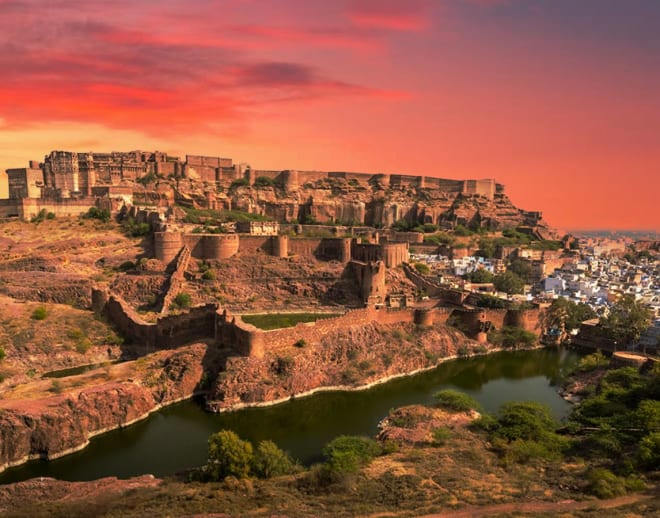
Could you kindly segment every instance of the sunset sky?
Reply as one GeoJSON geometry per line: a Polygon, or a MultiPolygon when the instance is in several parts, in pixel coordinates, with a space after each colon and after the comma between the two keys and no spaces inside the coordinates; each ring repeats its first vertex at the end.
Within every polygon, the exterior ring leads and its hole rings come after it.
{"type": "Polygon", "coordinates": [[[660,228],[660,1],[656,0],[129,0],[0,0],[0,168],[24,167],[29,159],[41,160],[50,150],[101,151],[138,149],[225,156],[258,168],[336,170],[403,173],[454,178],[495,178],[505,185],[512,202],[525,209],[542,211],[550,224],[560,228],[660,228]]]}

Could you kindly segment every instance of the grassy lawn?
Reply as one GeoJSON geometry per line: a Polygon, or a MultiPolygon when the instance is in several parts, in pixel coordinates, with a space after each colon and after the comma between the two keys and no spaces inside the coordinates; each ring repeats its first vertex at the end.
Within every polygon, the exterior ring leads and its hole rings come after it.
{"type": "Polygon", "coordinates": [[[243,321],[264,330],[271,330],[295,326],[298,322],[313,322],[319,319],[339,316],[341,314],[319,313],[275,313],[271,314],[245,315],[241,317],[243,321]]]}

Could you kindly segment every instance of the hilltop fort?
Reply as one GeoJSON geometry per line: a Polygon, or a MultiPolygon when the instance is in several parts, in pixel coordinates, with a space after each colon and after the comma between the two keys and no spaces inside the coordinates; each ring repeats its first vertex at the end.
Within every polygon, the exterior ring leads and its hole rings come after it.
{"type": "Polygon", "coordinates": [[[401,221],[412,225],[430,223],[448,230],[460,225],[492,230],[524,226],[543,231],[546,227],[540,212],[526,211],[516,208],[506,196],[504,186],[493,179],[460,180],[398,174],[253,169],[247,164],[234,162],[231,158],[188,155],[183,159],[158,152],[135,151],[102,153],[88,152],[53,151],[41,162],[31,161],[28,167],[7,169],[8,199],[0,200],[0,217],[17,217],[28,220],[45,211],[58,216],[83,214],[92,206],[117,212],[123,205],[147,205],[162,208],[180,206],[202,209],[240,211],[281,223],[288,222],[357,225],[387,228],[401,221]]]}

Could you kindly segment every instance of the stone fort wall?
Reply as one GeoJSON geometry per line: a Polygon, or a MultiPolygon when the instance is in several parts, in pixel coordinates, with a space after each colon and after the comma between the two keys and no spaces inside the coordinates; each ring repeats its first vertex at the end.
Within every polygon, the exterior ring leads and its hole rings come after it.
{"type": "Polygon", "coordinates": [[[539,321],[539,309],[526,310],[445,308],[421,309],[406,308],[398,309],[379,308],[374,306],[349,311],[341,316],[323,319],[310,323],[299,323],[293,327],[269,331],[264,331],[244,322],[239,316],[231,315],[225,310],[220,312],[217,305],[213,304],[191,308],[188,312],[161,317],[154,323],[147,322],[119,297],[109,296],[101,290],[93,290],[92,301],[94,310],[107,316],[129,342],[142,344],[156,348],[172,348],[197,340],[213,338],[218,346],[230,348],[240,355],[261,358],[269,351],[275,351],[291,347],[302,340],[308,343],[318,343],[325,335],[338,329],[346,329],[374,322],[386,324],[414,323],[421,325],[445,324],[450,318],[457,319],[468,334],[476,336],[481,329],[481,322],[490,321],[495,328],[518,324],[526,330],[538,333],[539,321]]]}
{"type": "Polygon", "coordinates": [[[299,323],[293,327],[268,331],[261,330],[250,324],[243,322],[240,316],[231,316],[226,312],[220,313],[216,323],[216,330],[215,335],[220,345],[231,347],[244,356],[262,357],[268,351],[275,351],[294,346],[298,342],[303,340],[307,343],[318,343],[325,334],[336,330],[365,325],[370,322],[377,322],[383,324],[414,322],[415,318],[415,310],[411,309],[392,310],[370,307],[348,311],[343,315],[337,317],[322,319],[308,323],[299,323]]]}
{"type": "Polygon", "coordinates": [[[174,260],[184,245],[190,249],[193,259],[218,260],[230,258],[238,253],[254,253],[261,252],[281,258],[291,255],[328,260],[337,260],[346,264],[353,259],[363,262],[383,261],[388,268],[393,268],[409,260],[408,243],[361,244],[350,238],[291,238],[285,235],[277,236],[252,236],[240,234],[196,234],[166,231],[168,232],[154,232],[154,257],[168,264],[174,260]]]}
{"type": "Polygon", "coordinates": [[[41,210],[54,213],[58,217],[78,216],[87,212],[93,206],[95,206],[94,200],[88,198],[79,200],[69,199],[58,201],[34,198],[24,198],[22,199],[12,199],[0,200],[0,217],[18,217],[24,220],[29,220],[38,215],[41,210]]]}
{"type": "Polygon", "coordinates": [[[161,317],[154,323],[147,322],[122,299],[116,296],[108,296],[105,292],[98,290],[93,290],[92,297],[92,304],[95,311],[106,316],[117,328],[121,335],[127,339],[129,343],[142,344],[159,349],[172,348],[197,340],[207,339],[214,336],[217,309],[217,305],[211,304],[191,308],[188,312],[161,317]]]}

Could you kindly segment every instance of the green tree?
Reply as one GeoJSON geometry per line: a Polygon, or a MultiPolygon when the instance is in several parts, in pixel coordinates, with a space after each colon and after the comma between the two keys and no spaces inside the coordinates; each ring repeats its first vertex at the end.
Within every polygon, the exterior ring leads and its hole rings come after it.
{"type": "Polygon", "coordinates": [[[532,267],[529,261],[522,259],[514,259],[506,270],[512,272],[522,279],[526,283],[530,283],[533,274],[532,267]]]}
{"type": "Polygon", "coordinates": [[[493,282],[494,274],[489,271],[482,268],[468,274],[468,278],[471,282],[476,283],[489,283],[493,282]]]}
{"type": "Polygon", "coordinates": [[[273,441],[266,440],[260,442],[257,447],[252,460],[252,468],[255,475],[261,478],[268,478],[287,474],[293,472],[294,464],[289,456],[276,445],[273,441]]]}
{"type": "Polygon", "coordinates": [[[510,442],[518,439],[529,440],[542,440],[544,436],[554,432],[557,424],[552,416],[549,408],[537,402],[509,402],[501,406],[498,419],[499,427],[496,434],[510,442]]]}
{"type": "Polygon", "coordinates": [[[496,243],[493,239],[489,238],[483,238],[479,240],[479,248],[480,256],[487,258],[491,258],[495,256],[496,251],[497,247],[496,243]]]}
{"type": "Polygon", "coordinates": [[[358,471],[362,467],[366,465],[375,457],[381,454],[382,451],[380,445],[375,441],[366,437],[352,436],[340,436],[327,444],[323,449],[323,454],[326,460],[327,466],[333,471],[339,473],[353,473],[358,471]]]}
{"type": "Polygon", "coordinates": [[[563,297],[556,298],[546,312],[545,317],[545,326],[548,328],[555,328],[565,330],[577,329],[583,321],[595,318],[597,316],[595,312],[589,305],[582,303],[576,303],[563,297]]]}
{"type": "Polygon", "coordinates": [[[207,471],[212,480],[221,480],[228,476],[234,476],[238,478],[245,478],[249,475],[252,462],[253,462],[253,446],[248,442],[240,439],[237,434],[229,430],[223,430],[211,435],[208,441],[208,458],[207,471]]]}
{"type": "Polygon", "coordinates": [[[630,294],[626,294],[610,308],[608,316],[601,318],[600,323],[605,334],[619,345],[625,345],[638,340],[644,330],[648,328],[651,322],[652,314],[650,309],[645,306],[642,302],[636,301],[634,296],[630,294]]]}
{"type": "Polygon", "coordinates": [[[510,294],[521,294],[524,290],[524,281],[515,273],[508,271],[500,275],[495,276],[493,280],[495,286],[497,290],[510,294]]]}
{"type": "Polygon", "coordinates": [[[431,272],[429,266],[424,263],[416,262],[415,264],[414,262],[414,267],[419,274],[423,275],[427,275],[431,272]]]}
{"type": "Polygon", "coordinates": [[[653,432],[642,439],[640,443],[638,454],[638,460],[642,466],[650,469],[654,469],[660,466],[660,432],[653,432]]]}

